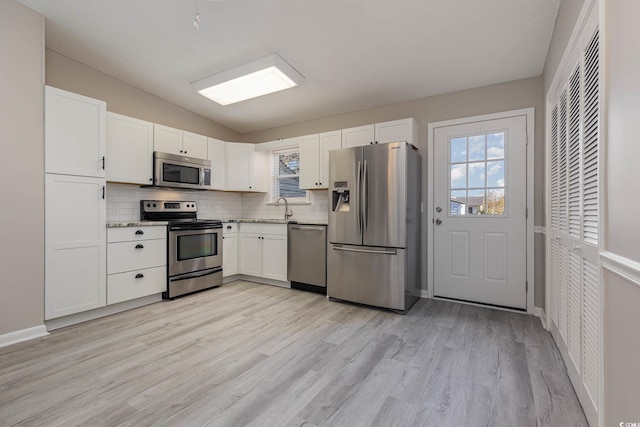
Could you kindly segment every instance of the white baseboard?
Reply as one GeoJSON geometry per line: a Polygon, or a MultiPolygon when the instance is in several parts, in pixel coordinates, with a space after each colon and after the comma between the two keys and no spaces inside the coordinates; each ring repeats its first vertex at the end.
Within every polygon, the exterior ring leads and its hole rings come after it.
{"type": "Polygon", "coordinates": [[[152,295],[131,300],[84,312],[74,314],[46,321],[46,326],[49,331],[65,327],[106,316],[125,311],[153,303],[162,301],[162,293],[152,295]]]}
{"type": "Polygon", "coordinates": [[[239,280],[275,286],[286,288],[291,288],[291,283],[287,281],[282,281],[270,279],[239,274],[239,275],[230,276],[224,279],[224,283],[228,283],[227,280],[232,279],[231,281],[239,280]]]}
{"type": "Polygon", "coordinates": [[[546,323],[546,315],[544,311],[541,307],[535,307],[534,312],[534,314],[535,316],[540,318],[542,325],[545,330],[548,330],[546,323]]]}
{"type": "Polygon", "coordinates": [[[47,329],[45,325],[37,326],[12,332],[0,336],[0,347],[3,347],[29,340],[41,337],[48,335],[47,329]]]}
{"type": "Polygon", "coordinates": [[[420,291],[420,298],[423,298],[428,299],[429,297],[429,295],[428,290],[422,289],[420,291]]]}

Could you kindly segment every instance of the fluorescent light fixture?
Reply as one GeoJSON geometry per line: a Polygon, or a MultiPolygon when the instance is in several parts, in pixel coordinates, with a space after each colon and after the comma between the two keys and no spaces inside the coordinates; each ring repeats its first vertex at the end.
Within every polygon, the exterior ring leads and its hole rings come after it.
{"type": "Polygon", "coordinates": [[[257,60],[200,80],[190,83],[192,87],[202,95],[222,105],[227,105],[297,86],[303,81],[304,77],[279,56],[275,53],[257,60]]]}

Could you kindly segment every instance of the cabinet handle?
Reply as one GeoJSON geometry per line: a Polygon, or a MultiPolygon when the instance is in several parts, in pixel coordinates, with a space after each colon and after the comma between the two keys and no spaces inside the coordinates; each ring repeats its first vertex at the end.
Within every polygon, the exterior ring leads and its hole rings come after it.
{"type": "Polygon", "coordinates": [[[102,156],[102,169],[105,170],[105,156],[102,156]]]}
{"type": "Polygon", "coordinates": [[[145,233],[141,230],[137,230],[135,233],[135,235],[142,235],[145,233]]]}
{"type": "Polygon", "coordinates": [[[105,199],[105,186],[102,186],[102,199],[105,199]]]}
{"type": "Polygon", "coordinates": [[[135,247],[135,249],[142,249],[145,247],[141,244],[137,244],[135,247]]]}
{"type": "Polygon", "coordinates": [[[185,149],[184,154],[187,154],[187,151],[185,149]]]}
{"type": "Polygon", "coordinates": [[[232,226],[228,225],[226,228],[229,230],[232,229],[232,226]]]}
{"type": "Polygon", "coordinates": [[[145,276],[141,273],[137,273],[135,277],[137,279],[142,278],[145,276]]]}

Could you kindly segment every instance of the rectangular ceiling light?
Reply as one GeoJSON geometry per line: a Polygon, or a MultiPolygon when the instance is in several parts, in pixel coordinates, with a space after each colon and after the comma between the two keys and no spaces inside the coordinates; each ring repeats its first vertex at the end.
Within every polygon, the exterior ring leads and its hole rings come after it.
{"type": "Polygon", "coordinates": [[[297,86],[303,81],[304,77],[279,56],[276,54],[272,54],[254,61],[192,83],[192,87],[202,95],[222,105],[227,105],[297,86]]]}

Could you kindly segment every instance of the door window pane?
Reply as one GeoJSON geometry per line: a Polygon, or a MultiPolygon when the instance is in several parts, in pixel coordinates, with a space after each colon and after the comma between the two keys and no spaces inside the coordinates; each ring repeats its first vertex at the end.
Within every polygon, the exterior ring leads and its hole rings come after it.
{"type": "Polygon", "coordinates": [[[451,159],[451,163],[466,162],[467,158],[466,153],[467,155],[467,138],[455,138],[451,139],[450,148],[451,159]]]}
{"type": "Polygon", "coordinates": [[[507,137],[505,132],[494,132],[486,134],[454,138],[450,139],[450,179],[449,183],[450,199],[449,216],[455,216],[459,215],[486,216],[506,215],[505,201],[506,189],[506,149],[507,137]]]}
{"type": "Polygon", "coordinates": [[[464,164],[451,165],[451,188],[467,188],[466,175],[466,169],[467,165],[463,163],[464,164]]]}
{"type": "Polygon", "coordinates": [[[487,159],[504,159],[504,133],[495,133],[487,135],[487,159]]]}
{"type": "Polygon", "coordinates": [[[470,188],[485,188],[485,162],[478,162],[474,163],[468,163],[468,177],[469,175],[468,186],[470,188]]]}
{"type": "Polygon", "coordinates": [[[485,135],[476,135],[468,138],[468,161],[479,160],[485,160],[485,135]]]}
{"type": "Polygon", "coordinates": [[[505,178],[504,161],[494,161],[492,162],[487,162],[487,187],[505,187],[505,178]]]}
{"type": "Polygon", "coordinates": [[[485,189],[481,190],[469,190],[468,194],[467,215],[484,215],[486,206],[485,201],[485,189]]]}

